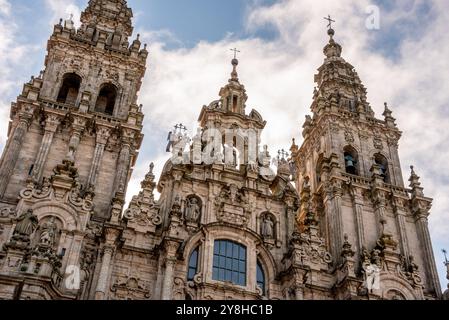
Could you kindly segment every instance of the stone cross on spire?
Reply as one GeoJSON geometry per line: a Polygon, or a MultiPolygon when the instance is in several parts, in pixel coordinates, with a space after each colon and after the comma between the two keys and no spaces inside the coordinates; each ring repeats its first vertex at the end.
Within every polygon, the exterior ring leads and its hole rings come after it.
{"type": "Polygon", "coordinates": [[[332,41],[334,34],[335,36],[335,32],[333,28],[332,27],[332,22],[336,22],[336,21],[332,19],[330,15],[329,14],[327,18],[325,17],[324,19],[328,21],[328,26],[327,24],[328,32],[329,37],[330,35],[330,37],[332,41]]]}
{"type": "Polygon", "coordinates": [[[235,48],[229,50],[234,52],[234,59],[237,59],[237,53],[238,53],[242,52],[235,48]]]}

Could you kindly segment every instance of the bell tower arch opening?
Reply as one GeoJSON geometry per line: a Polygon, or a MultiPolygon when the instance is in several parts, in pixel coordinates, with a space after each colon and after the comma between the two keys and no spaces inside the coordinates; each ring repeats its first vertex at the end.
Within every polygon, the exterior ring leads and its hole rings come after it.
{"type": "Polygon", "coordinates": [[[57,102],[61,103],[70,104],[75,104],[77,100],[82,80],[82,78],[75,73],[68,73],[64,75],[62,83],[57,98],[57,102]]]}
{"type": "Polygon", "coordinates": [[[113,116],[114,112],[117,96],[118,91],[116,86],[110,83],[107,83],[102,85],[96,102],[95,111],[98,112],[113,116]]]}
{"type": "Polygon", "coordinates": [[[351,146],[346,146],[344,149],[344,157],[345,167],[346,173],[354,175],[359,175],[358,162],[358,154],[356,150],[351,146]]]}

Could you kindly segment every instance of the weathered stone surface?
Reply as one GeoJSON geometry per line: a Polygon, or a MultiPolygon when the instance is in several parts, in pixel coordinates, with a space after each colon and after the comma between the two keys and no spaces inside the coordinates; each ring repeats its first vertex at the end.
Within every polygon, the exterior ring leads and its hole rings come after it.
{"type": "Polygon", "coordinates": [[[224,299],[437,299],[442,297],[437,275],[427,223],[432,200],[425,197],[416,172],[412,169],[409,189],[405,188],[398,156],[398,142],[401,136],[389,107],[385,105],[384,120],[376,119],[366,97],[366,91],[354,68],[341,57],[343,48],[333,39],[334,30],[328,31],[331,38],[324,50],[326,58],[315,78],[318,86],[314,93],[311,116],[307,116],[303,129],[304,142],[301,147],[293,143],[290,156],[282,150],[276,160],[277,172],[272,171],[268,146],[260,146],[260,135],[266,123],[256,110],[246,111],[247,93],[237,74],[238,60],[233,58],[231,78],[219,92],[219,99],[202,108],[199,118],[200,127],[190,146],[182,124],[171,134],[168,148],[175,155],[165,166],[159,181],[155,181],[153,163],[141,184],[142,189],[124,209],[129,176],[142,141],[143,108],[136,103],[148,56],[138,37],[130,44],[132,11],[123,0],[92,0],[81,16],[82,25],[77,31],[70,19],[57,24],[48,43],[48,52],[43,73],[26,84],[16,103],[12,105],[9,139],[0,162],[0,299],[224,299]],[[202,133],[215,128],[217,151],[203,151],[202,133]],[[155,200],[155,187],[162,196],[155,200]],[[191,158],[187,164],[175,161],[191,158]]]}

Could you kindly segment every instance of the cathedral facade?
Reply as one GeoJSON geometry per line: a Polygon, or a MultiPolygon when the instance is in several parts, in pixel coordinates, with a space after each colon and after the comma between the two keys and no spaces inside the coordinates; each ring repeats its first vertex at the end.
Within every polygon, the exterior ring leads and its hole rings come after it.
{"type": "Polygon", "coordinates": [[[387,105],[382,119],[377,119],[366,98],[366,91],[354,68],[341,57],[342,48],[334,39],[334,30],[329,30],[329,42],[324,49],[325,59],[315,78],[317,84],[311,108],[312,116],[307,116],[303,128],[304,143],[299,148],[294,140],[289,154],[280,151],[274,159],[259,139],[266,122],[256,110],[247,110],[247,93],[238,76],[238,59],[233,59],[230,79],[219,92],[219,99],[201,108],[197,135],[190,140],[180,125],[171,133],[168,149],[173,155],[165,164],[159,181],[155,181],[152,163],[138,193],[125,208],[127,187],[143,140],[142,132],[144,115],[137,101],[149,53],[138,37],[132,41],[132,11],[124,0],[91,0],[81,16],[81,27],[76,29],[71,19],[56,24],[48,42],[45,70],[25,84],[21,93],[11,107],[8,137],[0,163],[0,299],[93,300],[294,300],[317,299],[323,300],[442,299],[442,295],[428,228],[432,199],[425,197],[418,176],[412,167],[409,186],[405,186],[398,154],[398,145],[401,134],[387,105]],[[156,189],[161,197],[155,199],[156,189]]]}

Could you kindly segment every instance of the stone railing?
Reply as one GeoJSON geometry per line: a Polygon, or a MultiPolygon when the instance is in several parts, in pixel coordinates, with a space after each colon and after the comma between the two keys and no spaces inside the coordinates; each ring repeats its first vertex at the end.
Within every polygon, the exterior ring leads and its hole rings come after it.
{"type": "Polygon", "coordinates": [[[64,103],[61,103],[53,101],[48,100],[40,99],[41,102],[44,107],[50,108],[55,110],[68,111],[71,109],[75,108],[75,106],[74,104],[72,105],[64,103]]]}

